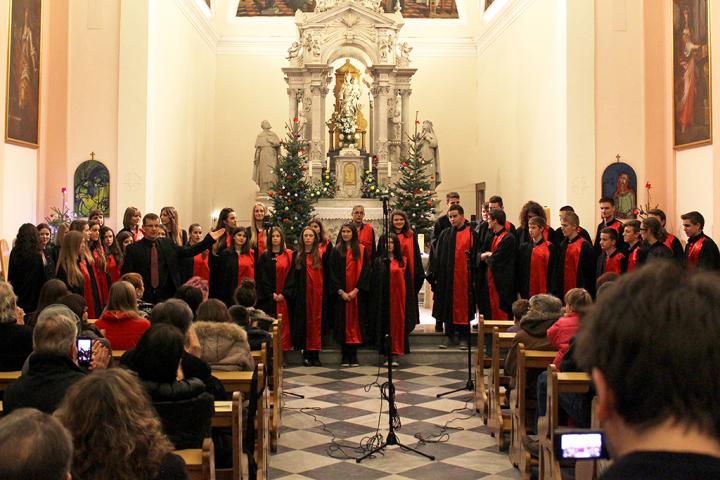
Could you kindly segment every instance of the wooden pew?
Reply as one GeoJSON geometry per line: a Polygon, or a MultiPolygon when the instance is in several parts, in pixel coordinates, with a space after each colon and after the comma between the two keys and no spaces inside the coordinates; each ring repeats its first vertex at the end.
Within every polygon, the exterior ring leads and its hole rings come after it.
{"type": "Polygon", "coordinates": [[[232,450],[233,466],[229,469],[216,469],[216,477],[220,480],[242,480],[247,478],[247,463],[244,458],[243,443],[243,395],[239,392],[233,392],[233,397],[232,401],[215,401],[215,414],[212,420],[212,427],[226,427],[231,428],[232,434],[232,450]]]}
{"type": "Polygon", "coordinates": [[[527,450],[523,444],[523,438],[527,433],[527,421],[535,422],[535,412],[537,408],[537,402],[527,402],[527,393],[528,375],[531,370],[544,370],[553,362],[557,352],[549,351],[526,350],[524,344],[520,343],[517,350],[517,368],[515,378],[515,387],[511,394],[510,402],[511,408],[512,430],[509,456],[512,464],[519,468],[522,480],[530,480],[532,465],[537,466],[537,459],[533,460],[531,452],[527,450]]]}
{"type": "MultiPolygon", "coordinates": [[[[481,414],[484,423],[487,424],[488,420],[488,390],[489,388],[488,379],[485,374],[485,369],[491,367],[491,356],[485,356],[485,339],[492,334],[493,328],[497,327],[501,333],[514,325],[514,321],[496,320],[485,320],[480,317],[478,325],[477,345],[474,368],[475,372],[475,387],[474,398],[476,411],[481,414]]],[[[504,359],[500,358],[500,364],[504,364],[504,359]]]]}
{"type": "Polygon", "coordinates": [[[0,391],[4,392],[7,388],[7,387],[21,376],[21,371],[10,371],[6,372],[0,372],[0,391]]]}
{"type": "Polygon", "coordinates": [[[274,454],[277,450],[278,441],[280,434],[282,408],[283,370],[281,335],[282,321],[278,318],[278,323],[272,327],[273,359],[272,358],[273,370],[271,396],[270,440],[270,449],[274,454]]]}
{"type": "Polygon", "coordinates": [[[204,438],[202,449],[196,449],[176,450],[174,453],[180,456],[185,461],[187,474],[190,480],[215,480],[214,455],[214,446],[211,438],[204,438]]]}
{"type": "Polygon", "coordinates": [[[539,480],[561,480],[560,466],[554,455],[554,436],[559,428],[559,405],[558,398],[560,393],[585,393],[589,391],[591,384],[591,378],[585,372],[570,372],[564,373],[558,372],[555,365],[550,365],[546,368],[548,372],[547,391],[547,414],[538,423],[540,448],[539,469],[539,480]]]}
{"type": "Polygon", "coordinates": [[[488,425],[492,436],[496,438],[499,449],[503,449],[507,446],[503,434],[511,432],[511,420],[509,411],[503,412],[502,406],[503,402],[500,391],[501,385],[508,386],[510,381],[510,377],[500,374],[500,361],[501,349],[509,349],[512,345],[513,341],[515,337],[515,333],[500,333],[498,327],[493,327],[491,368],[489,380],[490,387],[488,391],[488,425]]]}

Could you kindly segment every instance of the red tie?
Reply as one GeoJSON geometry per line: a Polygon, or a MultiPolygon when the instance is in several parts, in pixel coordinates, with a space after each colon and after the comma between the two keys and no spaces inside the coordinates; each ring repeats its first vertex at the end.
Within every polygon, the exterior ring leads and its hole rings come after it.
{"type": "Polygon", "coordinates": [[[158,258],[156,243],[153,241],[151,244],[151,256],[150,260],[151,264],[151,270],[150,274],[151,278],[151,287],[156,290],[159,286],[158,258]]]}

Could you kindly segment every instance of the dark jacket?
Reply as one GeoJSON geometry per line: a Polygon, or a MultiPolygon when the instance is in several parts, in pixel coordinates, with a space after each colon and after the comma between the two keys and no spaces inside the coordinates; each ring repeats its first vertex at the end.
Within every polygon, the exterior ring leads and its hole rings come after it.
{"type": "Polygon", "coordinates": [[[184,380],[170,383],[162,383],[142,381],[162,422],[164,431],[173,443],[176,449],[201,448],[203,439],[210,436],[211,420],[214,413],[214,397],[206,392],[205,385],[199,378],[189,378],[184,380]]]}
{"type": "Polygon", "coordinates": [[[29,371],[9,386],[4,395],[4,414],[18,408],[34,408],[50,414],[55,411],[63,399],[68,388],[87,374],[68,357],[50,354],[36,353],[29,358],[29,371]]]}
{"type": "Polygon", "coordinates": [[[0,326],[0,371],[14,371],[21,370],[26,358],[32,353],[33,346],[32,337],[32,329],[25,325],[19,325],[16,323],[2,323],[0,326]]]}
{"type": "Polygon", "coordinates": [[[36,311],[40,290],[48,278],[46,273],[45,266],[42,259],[42,255],[38,252],[28,257],[20,254],[14,249],[10,252],[8,267],[8,281],[13,287],[14,292],[17,297],[17,305],[28,313],[36,311]]]}

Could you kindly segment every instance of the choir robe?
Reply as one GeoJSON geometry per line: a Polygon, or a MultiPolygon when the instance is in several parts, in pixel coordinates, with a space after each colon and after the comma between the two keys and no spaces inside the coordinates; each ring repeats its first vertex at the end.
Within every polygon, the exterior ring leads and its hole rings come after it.
{"type": "Polygon", "coordinates": [[[121,262],[118,262],[114,254],[110,254],[106,256],[106,270],[110,278],[110,282],[113,283],[117,282],[121,276],[121,262]]]}
{"type": "Polygon", "coordinates": [[[266,237],[267,239],[266,230],[260,230],[256,232],[257,236],[257,245],[253,246],[254,256],[255,262],[257,263],[262,255],[267,249],[267,244],[266,237]]]}
{"type": "Polygon", "coordinates": [[[226,231],[215,243],[219,246],[217,252],[212,252],[208,260],[209,270],[209,298],[219,298],[223,295],[224,289],[222,282],[222,266],[221,262],[222,252],[227,249],[230,248],[232,240],[226,231]]]}
{"type": "Polygon", "coordinates": [[[282,294],[292,265],[293,251],[287,249],[282,252],[275,253],[269,250],[261,255],[256,266],[257,302],[257,307],[273,317],[282,314],[282,346],[284,352],[292,349],[291,320],[286,299],[276,303],[273,298],[273,294],[282,294]]]}
{"type": "Polygon", "coordinates": [[[536,244],[529,242],[520,246],[516,262],[517,267],[516,276],[517,290],[521,298],[529,299],[534,295],[542,293],[549,293],[557,291],[555,287],[557,262],[558,253],[557,248],[554,244],[543,239],[536,244]]]}
{"type": "Polygon", "coordinates": [[[451,227],[450,221],[447,215],[443,215],[435,221],[433,228],[433,232],[432,243],[434,243],[438,240],[441,233],[446,229],[451,227]]]}
{"type": "MultiPolygon", "coordinates": [[[[516,232],[516,241],[519,249],[522,249],[523,245],[527,243],[531,243],[532,240],[527,229],[523,227],[519,227],[516,232]]],[[[543,239],[549,242],[553,242],[555,233],[550,227],[546,225],[543,231],[543,239]]]]}
{"type": "Polygon", "coordinates": [[[100,255],[105,256],[104,249],[101,247],[92,250],[93,262],[93,267],[94,276],[96,281],[102,309],[107,305],[109,298],[109,289],[110,281],[108,273],[102,269],[99,261],[100,255]]]}
{"type": "Polygon", "coordinates": [[[333,322],[332,327],[334,339],[341,345],[358,345],[363,343],[367,333],[367,296],[371,274],[371,256],[368,249],[360,244],[360,255],[359,259],[354,259],[351,251],[347,251],[345,256],[341,255],[335,248],[328,252],[330,256],[328,276],[329,282],[327,288],[328,303],[333,302],[333,322]],[[347,293],[355,288],[359,290],[358,295],[349,302],[344,301],[337,291],[342,290],[347,293]]]}
{"type": "Polygon", "coordinates": [[[607,222],[601,222],[597,227],[596,235],[594,245],[595,254],[599,257],[602,253],[602,250],[600,244],[600,236],[603,229],[607,227],[613,228],[617,232],[618,236],[616,247],[621,253],[625,253],[627,249],[627,246],[623,238],[623,233],[624,225],[619,219],[614,218],[607,222]]]}
{"type": "Polygon", "coordinates": [[[388,296],[386,288],[386,283],[388,279],[388,268],[383,258],[376,258],[373,263],[370,290],[368,338],[368,343],[372,342],[377,346],[379,353],[386,354],[385,341],[385,335],[390,334],[393,355],[401,355],[410,353],[409,337],[418,320],[414,315],[413,290],[407,287],[411,281],[407,260],[403,260],[402,267],[397,259],[390,260],[390,293],[389,297],[390,305],[390,322],[386,318],[388,296]]]}
{"type": "Polygon", "coordinates": [[[673,254],[673,258],[680,262],[682,262],[684,258],[685,254],[681,243],[677,237],[670,233],[667,233],[667,237],[663,243],[669,248],[670,248],[673,254]]]}
{"type": "Polygon", "coordinates": [[[688,239],[685,249],[685,262],[688,270],[692,271],[696,269],[715,270],[720,269],[720,254],[717,246],[713,239],[702,232],[688,239]]]}
{"type": "MultiPolygon", "coordinates": [[[[422,264],[421,250],[418,241],[417,234],[408,229],[408,232],[396,234],[401,244],[401,254],[408,259],[408,267],[411,279],[412,292],[414,293],[413,312],[414,317],[419,320],[419,307],[417,299],[419,293],[422,288],[425,279],[425,275],[422,264]]],[[[385,250],[385,242],[384,235],[381,235],[378,242],[378,247],[376,255],[379,259],[383,257],[385,250]]]]}
{"type": "Polygon", "coordinates": [[[596,267],[596,278],[607,272],[614,272],[620,275],[627,271],[627,264],[628,262],[627,257],[623,253],[616,249],[610,256],[606,255],[604,252],[597,258],[596,267]]]}
{"type": "Polygon", "coordinates": [[[637,269],[638,264],[639,248],[640,250],[641,242],[639,241],[628,247],[627,256],[626,254],[627,260],[627,273],[634,271],[636,267],[637,269]]]}
{"type": "Polygon", "coordinates": [[[672,258],[672,250],[662,242],[658,241],[651,245],[643,242],[638,251],[638,265],[642,265],[655,259],[667,258],[668,259],[672,258]]]}
{"type": "Polygon", "coordinates": [[[316,267],[312,265],[312,257],[308,255],[302,255],[306,258],[301,263],[298,269],[296,265],[297,252],[294,252],[289,273],[282,293],[288,304],[288,308],[291,319],[291,333],[293,346],[296,350],[321,351],[321,343],[327,309],[326,306],[325,275],[327,268],[323,268],[324,259],[320,259],[320,265],[316,267]]]}
{"type": "Polygon", "coordinates": [[[596,261],[596,257],[593,248],[589,242],[578,234],[574,239],[570,240],[567,238],[560,244],[558,260],[557,277],[556,286],[557,290],[556,295],[559,298],[564,298],[566,292],[573,288],[585,288],[594,298],[596,275],[595,277],[596,261]]]}
{"type": "MultiPolygon", "coordinates": [[[[561,245],[565,238],[563,233],[561,227],[558,227],[555,231],[555,240],[552,242],[557,246],[561,245]]],[[[581,227],[578,227],[578,235],[585,239],[589,243],[592,245],[592,240],[588,231],[581,227]]]]}
{"type": "Polygon", "coordinates": [[[516,240],[513,234],[504,229],[493,234],[489,249],[493,254],[484,261],[485,268],[479,269],[482,273],[479,284],[478,307],[485,319],[502,320],[512,318],[512,304],[516,298],[516,291],[515,276],[517,249],[516,240]]]}
{"type": "Polygon", "coordinates": [[[195,276],[199,277],[209,282],[210,276],[209,259],[211,255],[207,251],[196,255],[192,259],[192,273],[188,279],[195,276]]]}
{"type": "Polygon", "coordinates": [[[136,231],[131,230],[127,228],[123,228],[116,233],[119,234],[124,231],[126,231],[130,233],[133,237],[133,242],[138,242],[138,241],[143,239],[144,237],[144,231],[141,227],[136,231]]]}
{"type": "Polygon", "coordinates": [[[254,252],[251,248],[249,253],[240,254],[233,248],[227,248],[221,253],[219,263],[221,272],[221,291],[219,299],[221,300],[229,307],[235,303],[233,298],[235,290],[240,286],[242,280],[246,278],[255,279],[255,259],[254,252]]]}
{"type": "Polygon", "coordinates": [[[82,273],[83,281],[83,285],[80,286],[70,285],[68,281],[67,274],[61,265],[58,267],[57,278],[64,282],[70,292],[83,296],[87,304],[88,319],[98,319],[102,311],[102,305],[93,267],[87,263],[86,259],[78,259],[78,265],[82,273]]]}
{"type": "Polygon", "coordinates": [[[376,248],[375,233],[372,225],[368,223],[364,223],[359,227],[356,226],[358,234],[358,238],[360,243],[365,246],[366,252],[369,253],[371,259],[375,257],[376,252],[376,248]]]}
{"type": "Polygon", "coordinates": [[[470,319],[474,318],[476,307],[475,292],[472,275],[464,274],[456,275],[456,271],[466,273],[468,266],[468,257],[474,261],[479,247],[477,234],[467,223],[459,229],[451,228],[442,231],[435,248],[431,252],[429,263],[428,279],[434,291],[433,317],[445,324],[445,331],[449,336],[453,331],[452,325],[456,322],[460,324],[467,324],[470,319]],[[456,249],[456,238],[460,234],[469,236],[469,246],[465,249],[456,249]],[[466,305],[467,311],[459,318],[455,318],[460,305],[466,305]],[[456,285],[456,280],[460,281],[461,285],[456,285]]]}

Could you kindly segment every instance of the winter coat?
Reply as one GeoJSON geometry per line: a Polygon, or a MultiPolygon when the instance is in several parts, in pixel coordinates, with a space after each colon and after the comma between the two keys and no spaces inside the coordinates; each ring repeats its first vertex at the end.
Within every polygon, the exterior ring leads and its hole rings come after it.
{"type": "Polygon", "coordinates": [[[560,369],[561,363],[569,348],[570,340],[576,335],[580,326],[578,314],[574,312],[562,317],[547,330],[547,337],[551,345],[558,351],[553,362],[560,369]]]}
{"type": "Polygon", "coordinates": [[[194,323],[194,330],[197,335],[202,349],[201,358],[209,364],[214,370],[227,371],[252,371],[254,367],[254,361],[252,357],[246,331],[241,327],[233,323],[199,321],[194,323]]]}
{"type": "Polygon", "coordinates": [[[136,312],[120,311],[105,311],[94,325],[103,332],[105,336],[110,342],[113,349],[120,350],[126,350],[134,348],[140,338],[146,330],[150,328],[150,321],[140,317],[136,312]]]}

